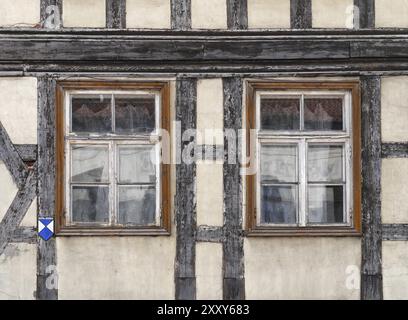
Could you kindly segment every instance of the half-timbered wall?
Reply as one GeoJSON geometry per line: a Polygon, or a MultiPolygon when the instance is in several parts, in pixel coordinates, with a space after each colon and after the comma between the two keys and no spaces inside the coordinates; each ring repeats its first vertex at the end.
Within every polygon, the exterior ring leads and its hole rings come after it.
{"type": "MultiPolygon", "coordinates": [[[[406,204],[408,168],[408,44],[407,40],[408,1],[402,0],[101,0],[0,0],[0,299],[285,299],[408,299],[408,208],[406,204]],[[109,80],[150,79],[171,81],[171,118],[180,122],[181,129],[197,128],[199,133],[214,128],[213,135],[197,137],[196,144],[216,151],[214,157],[189,164],[172,165],[172,228],[170,236],[98,237],[58,237],[46,242],[36,236],[37,217],[53,216],[55,201],[53,192],[55,156],[55,84],[57,79],[79,78],[109,80]],[[242,129],[245,125],[244,120],[246,81],[250,79],[322,80],[334,78],[360,80],[362,111],[362,195],[363,233],[361,237],[310,237],[306,238],[246,237],[243,230],[245,206],[244,194],[245,186],[239,166],[222,162],[227,143],[219,132],[221,128],[242,129]]],[[[177,140],[173,133],[173,150],[177,140]]]]}

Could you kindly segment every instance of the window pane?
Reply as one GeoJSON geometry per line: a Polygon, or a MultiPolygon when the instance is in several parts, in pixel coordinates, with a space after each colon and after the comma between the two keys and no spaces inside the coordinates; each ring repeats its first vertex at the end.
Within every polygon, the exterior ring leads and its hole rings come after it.
{"type": "Polygon", "coordinates": [[[154,183],[156,180],[155,164],[152,162],[155,161],[154,154],[154,147],[148,146],[149,147],[121,146],[119,149],[119,168],[120,166],[119,181],[121,183],[154,183]]]}
{"type": "Polygon", "coordinates": [[[95,186],[89,187],[77,186],[72,187],[72,216],[73,222],[94,222],[105,223],[109,221],[108,215],[109,211],[109,203],[108,199],[109,195],[109,187],[103,186],[95,186]]]}
{"type": "Polygon", "coordinates": [[[297,146],[271,145],[264,145],[261,149],[261,177],[262,181],[281,182],[297,182],[297,146]]]}
{"type": "Polygon", "coordinates": [[[292,224],[296,223],[297,203],[297,186],[276,186],[262,185],[261,190],[262,195],[261,198],[262,202],[261,207],[261,223],[292,224]]]}
{"type": "Polygon", "coordinates": [[[295,98],[262,98],[261,101],[260,111],[261,123],[261,129],[266,130],[300,130],[300,100],[295,98]]]}
{"type": "Polygon", "coordinates": [[[318,131],[333,130],[343,130],[343,98],[305,98],[304,103],[304,126],[305,130],[314,130],[318,131]]]}
{"type": "Polygon", "coordinates": [[[155,224],[156,202],[156,194],[154,186],[136,186],[132,187],[119,187],[119,215],[118,220],[120,224],[149,225],[155,224]]]}
{"type": "Polygon", "coordinates": [[[310,186],[308,190],[309,220],[310,223],[344,223],[343,212],[344,208],[343,199],[343,186],[310,186]]]}
{"type": "Polygon", "coordinates": [[[115,96],[115,110],[116,132],[121,133],[149,133],[153,131],[155,127],[155,97],[153,96],[149,97],[115,96]]]}
{"type": "Polygon", "coordinates": [[[343,182],[343,146],[335,145],[314,145],[308,147],[308,176],[309,182],[343,182]]]}
{"type": "Polygon", "coordinates": [[[82,96],[76,96],[72,97],[72,132],[78,132],[101,133],[112,132],[111,95],[84,95],[82,96]]]}
{"type": "Polygon", "coordinates": [[[90,183],[107,182],[109,175],[109,170],[108,147],[103,146],[72,146],[72,176],[71,181],[77,183],[90,183]]]}

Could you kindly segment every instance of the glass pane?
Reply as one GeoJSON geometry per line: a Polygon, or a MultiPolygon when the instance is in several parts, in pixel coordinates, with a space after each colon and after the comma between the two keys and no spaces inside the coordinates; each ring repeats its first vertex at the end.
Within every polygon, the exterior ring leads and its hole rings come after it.
{"type": "Polygon", "coordinates": [[[72,216],[73,222],[94,222],[105,223],[109,221],[109,199],[108,201],[109,193],[109,187],[103,186],[96,186],[88,187],[78,186],[74,186],[72,190],[72,216]]]}
{"type": "Polygon", "coordinates": [[[149,133],[153,131],[155,127],[155,96],[147,97],[115,96],[115,110],[116,132],[121,133],[149,133]]]}
{"type": "Polygon", "coordinates": [[[297,146],[287,146],[269,145],[267,146],[262,146],[261,151],[261,177],[262,181],[285,182],[297,182],[297,146]]]}
{"type": "Polygon", "coordinates": [[[300,130],[300,100],[296,98],[261,98],[260,115],[261,129],[266,130],[300,130]]]}
{"type": "Polygon", "coordinates": [[[262,195],[261,198],[262,202],[261,207],[261,223],[291,224],[296,224],[297,202],[297,190],[296,186],[270,186],[262,185],[261,188],[262,195]]]}
{"type": "Polygon", "coordinates": [[[308,159],[308,178],[309,182],[343,182],[343,146],[335,145],[327,146],[329,145],[315,145],[313,146],[309,146],[308,159]]]}
{"type": "Polygon", "coordinates": [[[119,215],[118,219],[120,224],[149,225],[155,224],[156,202],[156,194],[154,186],[136,186],[132,187],[119,187],[119,215]]]}
{"type": "Polygon", "coordinates": [[[304,126],[305,130],[314,130],[318,131],[335,130],[343,130],[343,98],[305,98],[304,103],[304,126]]]}
{"type": "Polygon", "coordinates": [[[109,168],[108,147],[103,146],[72,146],[72,176],[71,181],[75,183],[92,183],[107,182],[109,175],[109,168]]]}
{"type": "Polygon", "coordinates": [[[156,179],[155,165],[153,161],[155,161],[154,147],[148,146],[149,147],[120,146],[119,149],[119,179],[120,183],[154,183],[156,179]]]}
{"type": "Polygon", "coordinates": [[[104,133],[112,131],[112,126],[111,99],[111,95],[84,95],[82,96],[76,96],[72,97],[72,132],[104,133]]]}
{"type": "Polygon", "coordinates": [[[309,208],[308,213],[310,223],[344,223],[343,212],[344,203],[343,198],[343,186],[310,186],[308,190],[308,204],[309,208]]]}

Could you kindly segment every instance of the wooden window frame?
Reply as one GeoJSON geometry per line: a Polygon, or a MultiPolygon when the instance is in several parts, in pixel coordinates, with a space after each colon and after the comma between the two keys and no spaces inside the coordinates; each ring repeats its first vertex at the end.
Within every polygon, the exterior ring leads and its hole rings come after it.
{"type": "MultiPolygon", "coordinates": [[[[170,129],[170,87],[169,82],[149,81],[121,81],[115,82],[93,81],[79,81],[57,81],[56,104],[56,220],[55,230],[57,236],[112,236],[116,235],[137,236],[168,236],[171,232],[171,214],[170,209],[171,203],[170,176],[170,164],[161,162],[160,166],[161,174],[161,181],[160,185],[161,197],[161,205],[160,224],[156,226],[134,226],[130,227],[114,226],[105,227],[95,226],[70,226],[66,224],[66,210],[65,205],[66,199],[65,180],[65,135],[66,123],[65,119],[66,115],[65,96],[72,91],[90,91],[94,90],[113,91],[145,91],[143,90],[155,91],[161,95],[161,107],[160,111],[161,121],[161,129],[166,130],[171,136],[170,129]]],[[[170,150],[170,146],[166,149],[170,150]]]]}
{"type": "Polygon", "coordinates": [[[349,91],[351,94],[351,116],[352,134],[351,138],[352,150],[352,190],[353,208],[351,226],[306,226],[302,227],[298,226],[261,226],[257,225],[257,195],[257,173],[251,175],[247,175],[245,180],[246,186],[246,213],[245,215],[246,221],[245,227],[247,236],[361,236],[361,108],[360,85],[359,81],[314,81],[306,82],[302,81],[296,82],[248,81],[247,84],[245,116],[246,120],[246,144],[247,156],[249,156],[253,143],[258,144],[257,138],[251,142],[250,129],[257,129],[256,119],[257,115],[256,94],[259,91],[292,91],[299,90],[322,91],[326,92],[331,91],[349,91]]]}

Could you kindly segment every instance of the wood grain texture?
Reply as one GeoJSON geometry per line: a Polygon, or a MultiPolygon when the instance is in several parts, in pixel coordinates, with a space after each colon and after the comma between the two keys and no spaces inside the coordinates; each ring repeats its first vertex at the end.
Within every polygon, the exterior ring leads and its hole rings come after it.
{"type": "MultiPolygon", "coordinates": [[[[244,263],[244,255],[242,229],[243,218],[242,199],[242,177],[240,171],[239,153],[235,151],[235,164],[229,163],[226,160],[223,165],[224,197],[224,229],[226,233],[226,237],[223,243],[223,299],[228,300],[241,300],[245,298],[244,263]]],[[[237,77],[223,78],[224,112],[224,129],[232,129],[236,132],[242,128],[242,108],[243,82],[241,78],[237,77]]],[[[225,136],[224,141],[225,154],[228,154],[228,140],[225,136]]],[[[238,133],[234,144],[238,147],[238,133]]]]}
{"type": "Polygon", "coordinates": [[[248,7],[247,0],[227,0],[227,23],[228,29],[233,30],[243,30],[248,29],[248,7]]]}
{"type": "Polygon", "coordinates": [[[375,28],[375,0],[354,0],[354,6],[359,9],[358,10],[357,14],[355,14],[355,22],[359,23],[355,24],[355,28],[360,28],[364,29],[369,28],[375,28]]]}
{"type": "Polygon", "coordinates": [[[37,157],[37,145],[31,144],[16,144],[18,145],[14,145],[21,158],[24,162],[32,162],[36,161],[37,157]]]}
{"type": "Polygon", "coordinates": [[[6,213],[0,223],[0,255],[3,253],[8,243],[12,241],[14,236],[15,231],[21,223],[25,215],[36,195],[36,167],[30,171],[28,176],[25,181],[24,185],[17,193],[14,199],[6,213]]]}
{"type": "MultiPolygon", "coordinates": [[[[181,161],[181,163],[176,165],[176,184],[175,207],[176,231],[176,250],[175,273],[176,299],[181,300],[186,300],[196,299],[196,287],[195,258],[196,254],[195,245],[196,221],[196,166],[194,160],[191,164],[181,161]]],[[[182,78],[177,80],[176,89],[176,120],[180,122],[180,127],[182,134],[188,129],[196,129],[197,91],[197,79],[182,78]]],[[[194,150],[195,140],[180,142],[182,152],[189,149],[194,150]]],[[[177,141],[181,141],[181,137],[177,137],[177,141]]]]}
{"type": "Polygon", "coordinates": [[[28,175],[28,170],[16,148],[11,141],[7,132],[0,121],[0,160],[3,162],[10,173],[14,181],[19,189],[23,188],[25,184],[25,181],[28,175]]]}
{"type": "Polygon", "coordinates": [[[377,300],[383,298],[382,277],[382,236],[381,213],[381,81],[380,77],[374,76],[361,77],[362,103],[362,207],[362,239],[361,290],[361,299],[366,300],[377,300]]]}
{"type": "Polygon", "coordinates": [[[106,26],[107,28],[116,29],[125,29],[126,27],[126,0],[106,0],[106,26]]]}
{"type": "Polygon", "coordinates": [[[179,30],[186,30],[191,29],[191,0],[171,0],[171,25],[172,29],[179,30]]]}
{"type": "Polygon", "coordinates": [[[382,239],[384,240],[397,241],[408,241],[408,224],[383,224],[382,227],[382,239]]]}
{"type": "Polygon", "coordinates": [[[291,11],[290,9],[291,29],[307,29],[312,28],[312,0],[291,0],[290,5],[291,11]]]}
{"type": "Polygon", "coordinates": [[[10,242],[15,243],[23,243],[36,244],[37,242],[37,229],[34,227],[19,227],[14,230],[11,240],[10,241],[10,242]]]}
{"type": "Polygon", "coordinates": [[[408,156],[408,142],[403,142],[405,143],[382,143],[382,157],[385,158],[407,158],[408,156]]]}
{"type": "MultiPolygon", "coordinates": [[[[55,126],[56,122],[56,115],[55,111],[56,101],[56,80],[49,77],[46,76],[38,78],[38,154],[37,158],[38,172],[38,202],[38,218],[54,218],[55,206],[56,182],[56,130],[55,126]]],[[[55,238],[45,241],[38,237],[37,262],[37,299],[42,300],[58,300],[58,290],[54,288],[47,288],[47,279],[50,275],[49,268],[56,265],[56,243],[55,238]]]]}
{"type": "Polygon", "coordinates": [[[225,239],[225,233],[223,228],[221,227],[207,226],[198,226],[196,234],[196,241],[201,242],[224,243],[225,239]]]}

